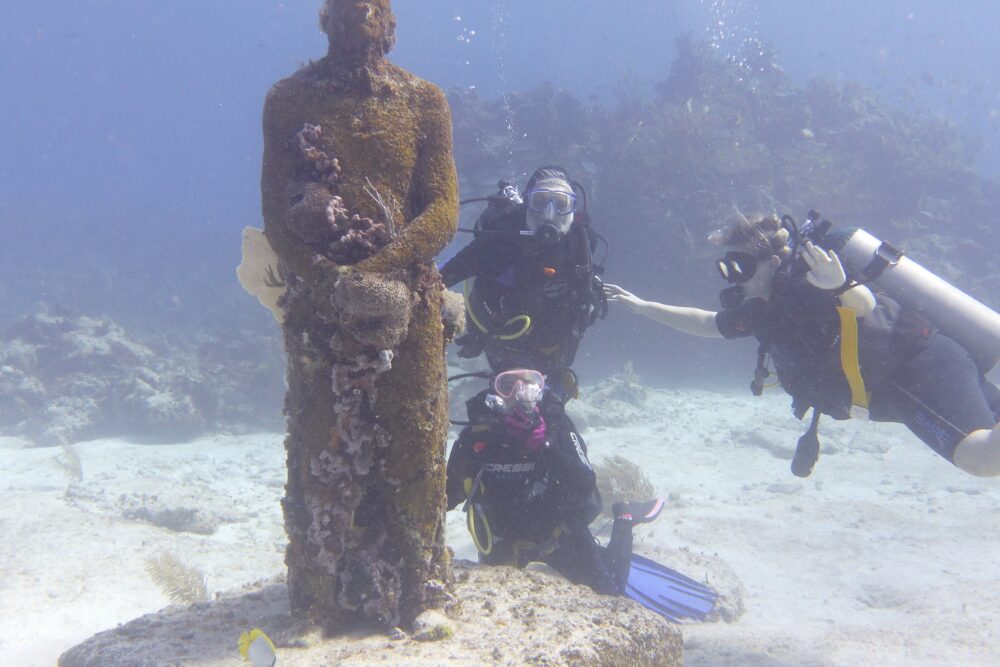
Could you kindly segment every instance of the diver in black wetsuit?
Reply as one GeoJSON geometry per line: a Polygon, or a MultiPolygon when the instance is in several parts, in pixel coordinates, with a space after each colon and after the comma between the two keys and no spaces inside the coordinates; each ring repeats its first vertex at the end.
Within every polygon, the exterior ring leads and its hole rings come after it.
{"type": "Polygon", "coordinates": [[[475,239],[441,268],[442,281],[449,287],[464,281],[469,332],[459,340],[461,357],[474,358],[484,351],[493,373],[513,368],[536,368],[548,377],[551,392],[563,399],[575,393],[575,378],[565,373],[573,363],[582,334],[599,317],[606,315],[606,302],[592,253],[598,237],[589,224],[581,190],[579,196],[564,169],[544,166],[535,171],[527,183],[523,199],[512,186],[507,186],[500,195],[488,198],[490,203],[477,222],[475,239]]]}
{"type": "Polygon", "coordinates": [[[564,414],[558,413],[547,420],[538,408],[544,389],[544,377],[536,370],[515,369],[498,374],[484,402],[479,396],[469,401],[470,424],[464,428],[452,448],[447,467],[447,508],[454,509],[464,502],[468,525],[482,563],[523,566],[530,561],[544,561],[575,583],[587,584],[597,592],[607,594],[624,593],[630,570],[633,525],[654,520],[664,505],[661,498],[642,503],[616,503],[613,508],[614,522],[608,548],[596,544],[588,525],[600,514],[602,503],[584,441],[564,414]]]}
{"type": "MultiPolygon", "coordinates": [[[[709,239],[729,250],[716,266],[729,285],[720,295],[723,307],[720,312],[648,302],[614,284],[605,285],[609,300],[679,331],[696,335],[731,339],[753,336],[759,340],[758,366],[752,386],[758,395],[768,374],[766,360],[770,356],[782,388],[791,395],[794,414],[801,419],[811,407],[814,421],[800,441],[791,468],[797,476],[809,476],[820,452],[815,434],[820,413],[842,420],[853,416],[902,423],[934,451],[964,471],[977,476],[1000,476],[1000,390],[986,379],[970,350],[932,324],[933,312],[904,307],[887,294],[850,279],[834,247],[844,248],[852,232],[817,235],[815,244],[786,217],[763,216],[753,220],[742,220],[713,234],[709,239]]],[[[939,279],[923,271],[904,285],[910,298],[942,291],[939,279]]],[[[983,325],[985,344],[996,346],[996,337],[983,325]]],[[[899,264],[901,255],[886,263],[899,264]]]]}

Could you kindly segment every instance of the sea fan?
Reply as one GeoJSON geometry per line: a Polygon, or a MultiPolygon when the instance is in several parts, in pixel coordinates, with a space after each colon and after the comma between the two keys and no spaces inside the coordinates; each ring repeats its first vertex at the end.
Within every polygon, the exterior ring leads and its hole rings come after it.
{"type": "Polygon", "coordinates": [[[55,463],[67,474],[71,482],[82,481],[83,477],[82,461],[76,451],[70,445],[64,445],[61,449],[60,454],[54,458],[55,463]]]}
{"type": "Polygon", "coordinates": [[[171,602],[178,605],[189,605],[199,602],[208,600],[207,582],[203,573],[195,568],[187,566],[171,554],[164,552],[155,557],[147,558],[145,562],[147,572],[171,602]]]}
{"type": "Polygon", "coordinates": [[[621,375],[619,376],[623,383],[628,387],[639,386],[640,384],[640,376],[635,372],[632,360],[627,360],[624,365],[624,369],[621,375]]]}
{"type": "Polygon", "coordinates": [[[656,488],[645,475],[641,468],[624,457],[616,455],[594,465],[598,488],[602,497],[605,513],[609,512],[612,504],[616,502],[635,500],[642,501],[656,497],[656,488]]]}

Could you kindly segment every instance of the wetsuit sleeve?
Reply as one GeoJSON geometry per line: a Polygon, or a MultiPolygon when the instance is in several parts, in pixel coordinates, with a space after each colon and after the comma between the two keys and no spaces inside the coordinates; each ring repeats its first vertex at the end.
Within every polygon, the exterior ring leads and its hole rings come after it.
{"type": "Polygon", "coordinates": [[[443,282],[448,288],[461,281],[477,275],[481,272],[487,261],[487,252],[489,248],[487,242],[481,239],[476,239],[463,248],[444,265],[440,270],[443,282]]]}
{"type": "Polygon", "coordinates": [[[461,433],[453,446],[447,462],[446,479],[447,506],[449,510],[453,509],[465,500],[467,496],[465,483],[467,479],[474,478],[478,472],[477,465],[471,449],[475,439],[467,426],[461,433]]]}
{"type": "Polygon", "coordinates": [[[728,339],[736,339],[756,335],[760,332],[763,319],[765,315],[766,301],[760,298],[752,298],[732,308],[723,309],[716,314],[716,325],[722,336],[728,339]]]}

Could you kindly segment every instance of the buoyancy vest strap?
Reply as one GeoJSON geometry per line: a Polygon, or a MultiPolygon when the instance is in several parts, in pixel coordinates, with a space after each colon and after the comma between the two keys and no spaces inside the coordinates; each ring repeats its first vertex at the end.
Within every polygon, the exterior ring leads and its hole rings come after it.
{"type": "Polygon", "coordinates": [[[840,320],[840,356],[841,366],[851,391],[851,417],[856,418],[867,419],[869,410],[869,396],[866,390],[860,367],[859,352],[859,332],[856,314],[854,309],[838,305],[837,310],[840,320]]]}
{"type": "Polygon", "coordinates": [[[501,340],[513,340],[518,338],[525,334],[531,328],[532,322],[530,317],[526,314],[517,315],[509,319],[504,323],[504,327],[509,327],[514,324],[520,322],[521,326],[514,333],[499,335],[487,328],[479,319],[476,315],[470,301],[470,297],[474,286],[474,279],[470,278],[463,282],[463,295],[466,313],[478,329],[488,335],[494,336],[501,340]]]}
{"type": "Polygon", "coordinates": [[[517,322],[521,322],[521,328],[511,334],[497,335],[497,338],[501,340],[513,340],[518,338],[525,334],[531,327],[531,318],[526,314],[522,314],[513,317],[506,321],[504,325],[506,328],[517,322]]]}
{"type": "Polygon", "coordinates": [[[475,546],[479,552],[484,555],[488,555],[492,552],[494,544],[492,531],[486,516],[481,507],[478,503],[473,503],[467,509],[467,526],[475,546]]]}
{"type": "Polygon", "coordinates": [[[471,306],[470,298],[474,284],[474,279],[468,279],[463,282],[463,296],[465,304],[466,313],[476,326],[478,328],[485,333],[489,333],[489,332],[476,316],[471,306]]]}

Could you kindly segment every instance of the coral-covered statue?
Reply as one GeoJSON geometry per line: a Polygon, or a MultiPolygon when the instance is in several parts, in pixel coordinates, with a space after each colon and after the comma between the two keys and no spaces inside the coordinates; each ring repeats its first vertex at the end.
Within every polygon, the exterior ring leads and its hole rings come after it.
{"type": "Polygon", "coordinates": [[[441,282],[431,259],[453,237],[457,216],[457,189],[447,100],[438,88],[389,63],[384,57],[394,44],[395,19],[388,0],[326,0],[319,21],[330,42],[328,55],[274,85],[265,102],[262,202],[266,238],[277,257],[278,272],[267,275],[270,287],[284,287],[279,304],[288,357],[287,438],[288,481],[283,507],[289,542],[286,557],[291,605],[297,615],[336,631],[367,620],[387,627],[410,622],[424,609],[441,605],[447,593],[450,560],[444,544],[444,451],[447,417],[441,282]]]}

